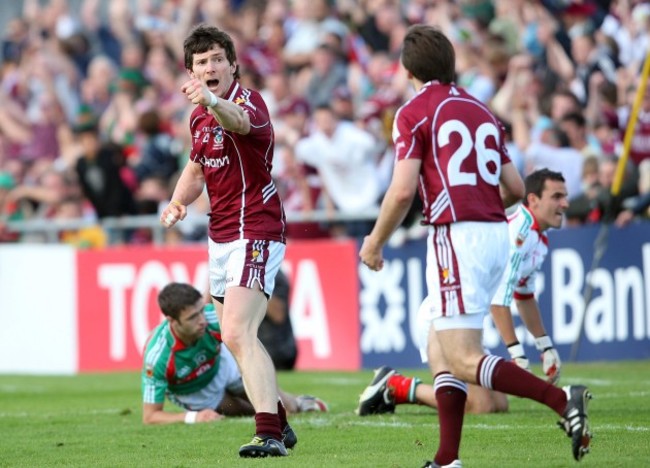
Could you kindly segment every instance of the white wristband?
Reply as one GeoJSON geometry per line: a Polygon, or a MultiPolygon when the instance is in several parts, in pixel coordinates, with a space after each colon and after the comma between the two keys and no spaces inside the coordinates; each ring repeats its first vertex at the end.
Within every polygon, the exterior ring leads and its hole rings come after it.
{"type": "Polygon", "coordinates": [[[189,411],[185,413],[184,423],[189,424],[194,424],[196,421],[198,413],[197,411],[189,411]]]}
{"type": "Polygon", "coordinates": [[[214,107],[218,104],[218,100],[215,94],[211,92],[210,93],[210,102],[208,106],[209,107],[214,107]]]}
{"type": "Polygon", "coordinates": [[[509,353],[513,359],[523,357],[525,358],[525,354],[523,346],[519,343],[518,343],[508,347],[507,349],[509,353]]]}
{"type": "Polygon", "coordinates": [[[553,347],[553,344],[550,338],[546,335],[535,339],[535,343],[537,350],[542,352],[545,350],[553,347]]]}

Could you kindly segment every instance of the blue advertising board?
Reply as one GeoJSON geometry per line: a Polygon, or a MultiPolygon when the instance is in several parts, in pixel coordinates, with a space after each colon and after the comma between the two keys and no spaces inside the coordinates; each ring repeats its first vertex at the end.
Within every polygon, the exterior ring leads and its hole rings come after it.
{"type": "MultiPolygon", "coordinates": [[[[569,228],[549,232],[550,249],[537,283],[538,300],[546,328],[563,360],[570,359],[572,349],[577,350],[576,358],[580,361],[650,359],[650,223],[646,222],[622,228],[610,227],[607,232],[607,244],[601,259],[594,265],[595,242],[600,232],[600,226],[569,228]],[[589,284],[591,288],[591,299],[585,307],[585,294],[589,284]],[[579,346],[574,345],[579,336],[579,346]]],[[[384,364],[400,368],[423,366],[418,348],[417,310],[426,293],[425,268],[426,240],[416,240],[395,249],[388,247],[384,249],[385,265],[381,272],[373,272],[360,264],[360,309],[362,368],[374,368],[384,364]]],[[[483,343],[492,353],[507,357],[507,353],[491,320],[486,317],[483,343]]],[[[532,363],[539,363],[532,338],[526,331],[513,308],[517,333],[532,363]]]]}

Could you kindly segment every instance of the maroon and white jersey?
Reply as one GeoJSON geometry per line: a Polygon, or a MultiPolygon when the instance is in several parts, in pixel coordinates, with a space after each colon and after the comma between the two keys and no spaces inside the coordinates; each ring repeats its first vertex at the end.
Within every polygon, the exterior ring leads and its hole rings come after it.
{"type": "Polygon", "coordinates": [[[444,85],[434,81],[425,84],[421,90],[398,110],[393,127],[393,138],[396,154],[396,162],[407,159],[420,159],[422,163],[418,188],[423,204],[423,213],[427,224],[437,225],[463,221],[498,222],[507,221],[499,189],[499,179],[502,166],[510,161],[505,145],[504,127],[482,103],[454,84],[444,85]]]}
{"type": "Polygon", "coordinates": [[[190,126],[192,141],[191,161],[202,165],[211,206],[209,229],[209,238],[218,243],[230,242],[239,239],[264,240],[285,242],[285,216],[281,200],[271,176],[272,158],[274,151],[274,133],[266,105],[258,92],[243,88],[236,80],[228,91],[226,99],[240,106],[250,116],[250,134],[244,135],[224,130],[215,117],[203,106],[198,106],[191,115],[190,126]]]}
{"type": "Polygon", "coordinates": [[[629,153],[630,160],[637,166],[644,160],[650,158],[650,112],[646,112],[639,110],[638,118],[632,138],[629,153]]]}

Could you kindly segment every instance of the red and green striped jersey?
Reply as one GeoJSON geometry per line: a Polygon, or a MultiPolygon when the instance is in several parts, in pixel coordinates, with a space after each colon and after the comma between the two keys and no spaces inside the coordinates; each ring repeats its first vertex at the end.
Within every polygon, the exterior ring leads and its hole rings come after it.
{"type": "Polygon", "coordinates": [[[206,332],[193,346],[187,346],[174,334],[169,321],[165,320],[152,331],[145,347],[142,374],[142,390],[144,403],[163,403],[166,393],[182,395],[196,392],[206,386],[218,372],[220,359],[221,345],[221,335],[220,326],[213,305],[207,305],[204,310],[208,325],[206,332]]]}

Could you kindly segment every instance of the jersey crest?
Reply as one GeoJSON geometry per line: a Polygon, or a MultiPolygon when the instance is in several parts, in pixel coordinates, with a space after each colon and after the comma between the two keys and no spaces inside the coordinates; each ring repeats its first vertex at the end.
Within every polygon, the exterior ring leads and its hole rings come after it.
{"type": "Polygon", "coordinates": [[[525,235],[522,233],[518,233],[516,238],[515,243],[517,247],[521,247],[524,243],[525,239],[525,235]]]}
{"type": "Polygon", "coordinates": [[[212,129],[212,131],[214,135],[213,144],[213,148],[214,150],[219,149],[223,149],[224,145],[224,139],[223,128],[220,124],[212,129]]]}

